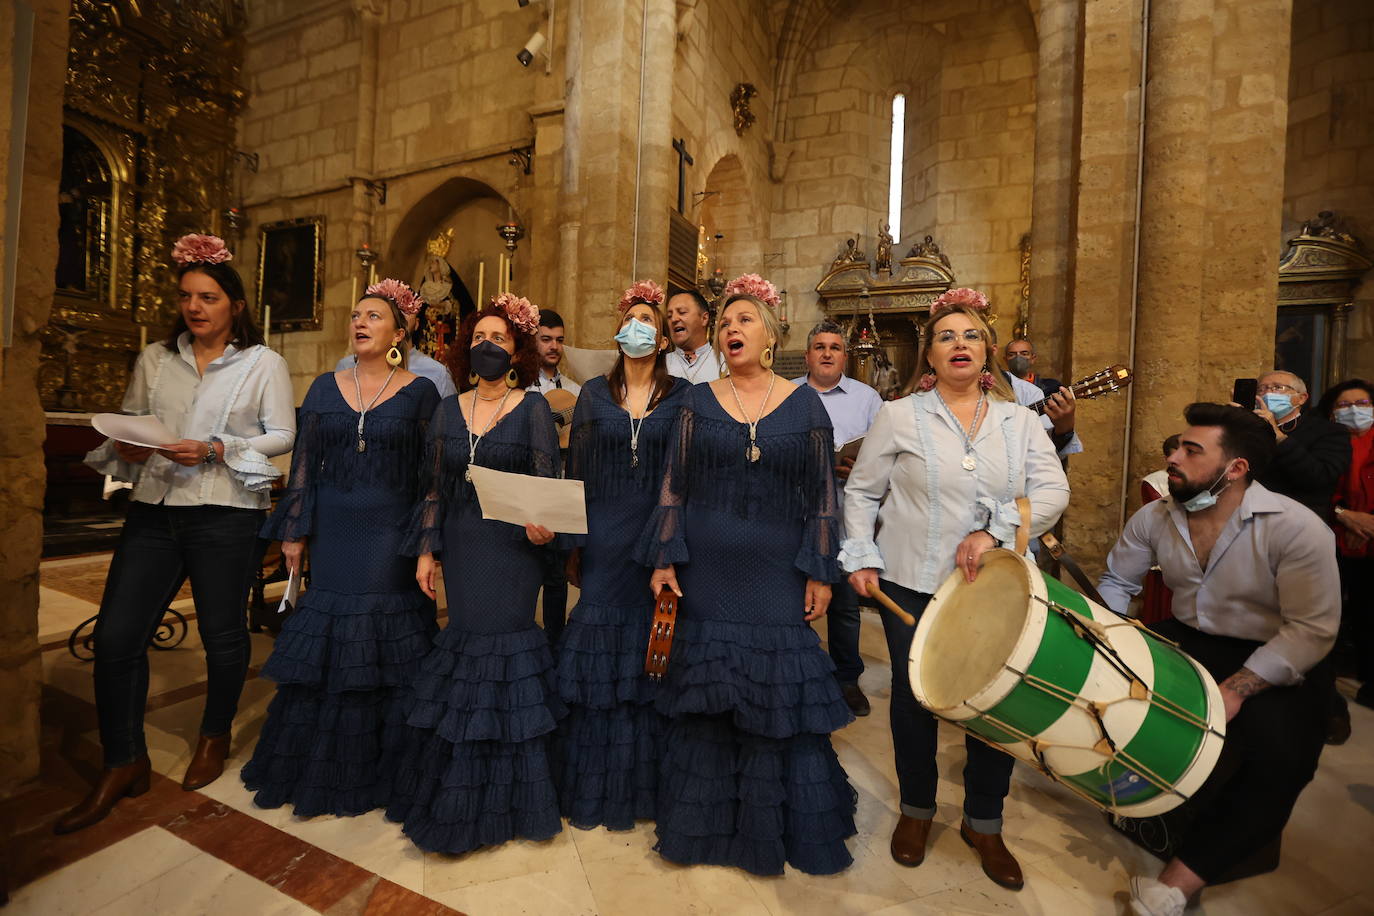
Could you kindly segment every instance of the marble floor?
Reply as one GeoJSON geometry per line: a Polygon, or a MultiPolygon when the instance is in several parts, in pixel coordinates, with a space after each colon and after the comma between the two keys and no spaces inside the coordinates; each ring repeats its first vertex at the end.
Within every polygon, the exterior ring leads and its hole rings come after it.
{"type": "MultiPolygon", "coordinates": [[[[1027,768],[1017,767],[1006,812],[1006,837],[1025,869],[1026,886],[1019,894],[1003,890],[984,878],[973,854],[958,837],[962,743],[952,728],[942,736],[940,810],[926,863],[912,870],[893,863],[886,848],[897,815],[888,723],[888,665],[879,621],[866,613],[861,641],[867,667],[862,682],[874,712],[834,735],[836,749],[859,795],[858,834],[850,843],[856,863],[842,875],[820,878],[793,872],[767,879],[727,868],[672,866],[653,853],[650,825],[625,833],[568,829],[544,843],[516,842],[456,859],[420,853],[377,813],[353,819],[296,818],[287,810],[257,810],[237,777],[262,724],[273,686],[255,676],[272,645],[267,634],[253,635],[253,662],[237,725],[230,768],[220,780],[198,792],[182,792],[179,785],[196,733],[203,695],[203,669],[194,624],[181,647],[153,654],[147,732],[156,780],[149,794],[122,802],[105,822],[67,837],[51,836],[51,822],[84,793],[98,766],[90,665],[67,653],[67,635],[96,610],[93,604],[44,586],[40,618],[43,648],[45,764],[40,784],[0,804],[0,856],[13,894],[5,913],[22,914],[351,914],[636,914],[940,914],[944,913],[1113,914],[1122,912],[1128,875],[1157,870],[1157,860],[1108,827],[1101,813],[1027,768]]],[[[1374,711],[1352,705],[1354,736],[1343,746],[1328,748],[1285,833],[1281,865],[1276,872],[1206,890],[1192,913],[1257,915],[1374,913],[1374,711]]],[[[44,562],[43,578],[59,582],[65,560],[44,562]]],[[[189,600],[173,606],[190,615],[189,600]]]]}

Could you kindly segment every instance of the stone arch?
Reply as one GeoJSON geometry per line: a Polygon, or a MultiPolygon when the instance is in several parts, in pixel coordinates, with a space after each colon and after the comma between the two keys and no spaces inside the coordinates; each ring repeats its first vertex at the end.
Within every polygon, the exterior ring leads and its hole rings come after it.
{"type": "Polygon", "coordinates": [[[761,211],[745,166],[738,155],[731,153],[719,157],[707,174],[705,190],[714,193],[703,201],[699,213],[699,223],[705,226],[708,236],[707,254],[712,260],[711,269],[719,265],[725,272],[727,279],[745,272],[765,273],[763,257],[766,240],[766,214],[761,211]],[[718,231],[726,237],[717,245],[709,239],[718,231]]]}

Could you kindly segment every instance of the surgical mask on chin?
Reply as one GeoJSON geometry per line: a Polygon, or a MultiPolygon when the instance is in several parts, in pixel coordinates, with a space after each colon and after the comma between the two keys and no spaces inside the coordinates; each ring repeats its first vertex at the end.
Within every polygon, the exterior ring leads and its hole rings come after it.
{"type": "Polygon", "coordinates": [[[658,343],[658,335],[655,329],[648,324],[632,318],[619,331],[614,338],[625,356],[632,358],[641,358],[654,352],[658,343]]]}
{"type": "Polygon", "coordinates": [[[504,349],[493,342],[485,340],[470,348],[470,365],[472,372],[484,379],[489,381],[497,379],[506,374],[511,365],[512,355],[504,349]]]}
{"type": "Polygon", "coordinates": [[[1358,433],[1364,433],[1374,426],[1374,406],[1349,406],[1335,409],[1333,413],[1333,420],[1358,433]]]}
{"type": "Polygon", "coordinates": [[[1293,410],[1292,396],[1288,394],[1279,392],[1266,392],[1263,396],[1263,400],[1267,409],[1277,418],[1282,418],[1293,410]]]}
{"type": "Polygon", "coordinates": [[[1019,377],[1024,377],[1030,372],[1030,358],[1026,356],[1016,355],[1008,358],[1008,364],[1010,369],[1013,374],[1019,377]]]}
{"type": "Polygon", "coordinates": [[[1216,505],[1218,494],[1226,489],[1229,484],[1225,476],[1229,471],[1232,464],[1228,464],[1214,483],[1206,489],[1201,491],[1188,499],[1180,503],[1181,507],[1187,512],[1192,513],[1208,509],[1216,505]],[[1221,484],[1219,490],[1217,484],[1221,484]]]}

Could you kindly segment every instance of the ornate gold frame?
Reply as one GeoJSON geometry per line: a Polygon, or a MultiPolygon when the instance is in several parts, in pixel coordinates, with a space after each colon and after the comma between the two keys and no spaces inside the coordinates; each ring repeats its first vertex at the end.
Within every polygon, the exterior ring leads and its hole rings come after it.
{"type": "Polygon", "coordinates": [[[274,313],[271,318],[271,332],[282,332],[308,330],[319,330],[322,326],[324,275],[324,216],[311,216],[266,223],[259,226],[258,243],[258,258],[256,286],[256,302],[261,314],[266,305],[265,294],[265,279],[272,234],[313,226],[313,244],[311,272],[312,286],[308,316],[293,314],[283,318],[276,314],[277,306],[273,305],[274,313]]]}

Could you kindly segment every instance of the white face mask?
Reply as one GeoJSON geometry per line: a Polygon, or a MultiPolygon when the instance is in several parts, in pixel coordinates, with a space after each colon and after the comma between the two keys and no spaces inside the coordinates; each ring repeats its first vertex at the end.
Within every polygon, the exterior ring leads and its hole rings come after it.
{"type": "Polygon", "coordinates": [[[1217,496],[1229,486],[1230,481],[1226,480],[1226,475],[1232,466],[1229,461],[1218,478],[1212,485],[1180,503],[1181,507],[1187,512],[1192,513],[1209,509],[1217,504],[1217,496]]]}
{"type": "Polygon", "coordinates": [[[1333,412],[1333,419],[1337,422],[1358,433],[1364,433],[1374,426],[1374,406],[1349,406],[1337,408],[1333,412]]]}

